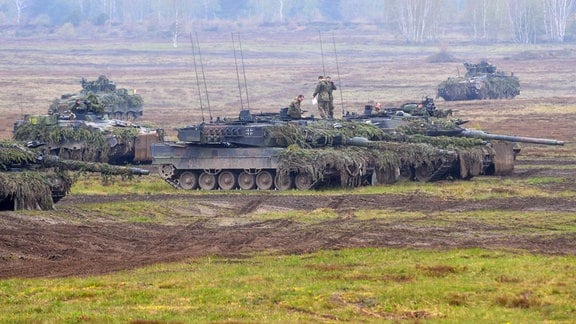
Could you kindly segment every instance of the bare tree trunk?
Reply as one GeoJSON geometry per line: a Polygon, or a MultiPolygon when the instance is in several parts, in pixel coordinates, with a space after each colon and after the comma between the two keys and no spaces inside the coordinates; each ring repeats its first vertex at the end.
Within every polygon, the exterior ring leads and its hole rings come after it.
{"type": "Polygon", "coordinates": [[[284,21],[284,17],[283,13],[284,7],[284,2],[283,0],[279,0],[280,7],[279,8],[279,19],[282,24],[284,21]]]}
{"type": "Polygon", "coordinates": [[[438,5],[438,1],[428,0],[406,0],[404,1],[397,1],[395,7],[398,26],[400,32],[406,41],[411,42],[420,43],[436,36],[435,33],[437,25],[435,11],[432,10],[432,5],[435,4],[437,10],[441,10],[441,6],[438,5]]]}
{"type": "Polygon", "coordinates": [[[536,43],[537,9],[534,3],[527,0],[510,0],[508,3],[508,14],[512,35],[513,40],[518,43],[536,43]]]}
{"type": "Polygon", "coordinates": [[[82,15],[83,17],[85,13],[84,10],[84,0],[78,0],[78,4],[81,17],[82,15]]]}
{"type": "Polygon", "coordinates": [[[567,21],[570,16],[574,13],[576,0],[543,0],[545,8],[545,25],[546,31],[550,37],[551,40],[562,43],[564,41],[567,21]]]}
{"type": "Polygon", "coordinates": [[[19,25],[20,25],[22,17],[22,11],[28,6],[26,0],[14,0],[14,2],[16,9],[16,24],[19,25]]]}
{"type": "Polygon", "coordinates": [[[177,48],[178,46],[178,38],[180,34],[179,27],[179,10],[177,7],[175,17],[175,25],[173,34],[172,39],[173,44],[172,44],[174,48],[177,48]]]}

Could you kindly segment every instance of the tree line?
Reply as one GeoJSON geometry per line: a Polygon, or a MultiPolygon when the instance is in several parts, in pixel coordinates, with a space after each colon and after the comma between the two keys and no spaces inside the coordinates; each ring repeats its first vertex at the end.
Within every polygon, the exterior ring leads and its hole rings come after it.
{"type": "Polygon", "coordinates": [[[165,29],[176,35],[193,25],[200,23],[207,27],[225,24],[240,24],[251,27],[268,26],[296,27],[308,24],[370,25],[379,30],[397,35],[404,41],[411,43],[421,43],[445,38],[449,35],[457,33],[466,39],[482,42],[496,42],[500,41],[522,43],[563,42],[576,40],[576,0],[353,0],[111,0],[0,0],[0,25],[15,28],[27,26],[64,27],[70,28],[100,26],[119,29],[136,26],[150,30],[165,29]]]}

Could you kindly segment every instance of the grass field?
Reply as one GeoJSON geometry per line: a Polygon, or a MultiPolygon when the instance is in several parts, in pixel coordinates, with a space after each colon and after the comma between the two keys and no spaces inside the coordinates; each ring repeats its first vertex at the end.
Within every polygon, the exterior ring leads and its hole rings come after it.
{"type": "Polygon", "coordinates": [[[162,264],[112,275],[83,278],[43,279],[14,279],[1,281],[2,295],[0,305],[4,311],[0,318],[4,322],[301,322],[379,322],[383,321],[434,322],[571,322],[576,314],[576,309],[572,301],[576,298],[575,257],[540,256],[523,253],[509,253],[477,249],[440,251],[426,251],[399,249],[353,249],[298,255],[277,255],[259,254],[242,258],[205,257],[175,264],[162,264]]]}

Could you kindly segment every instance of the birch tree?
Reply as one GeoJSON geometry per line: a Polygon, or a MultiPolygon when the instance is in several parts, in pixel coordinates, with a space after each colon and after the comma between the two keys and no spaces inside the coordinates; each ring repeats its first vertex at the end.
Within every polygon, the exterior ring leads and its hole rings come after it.
{"type": "Polygon", "coordinates": [[[15,6],[16,12],[16,24],[19,25],[20,25],[23,11],[28,5],[26,0],[13,0],[15,6]]]}
{"type": "Polygon", "coordinates": [[[386,23],[386,20],[389,18],[390,6],[391,1],[387,0],[357,0],[355,1],[340,1],[339,8],[343,20],[350,21],[357,21],[377,23],[386,23]]]}
{"type": "Polygon", "coordinates": [[[546,32],[552,42],[553,41],[563,43],[565,36],[567,22],[569,18],[574,12],[576,4],[576,0],[542,0],[545,8],[545,24],[546,32]]]}
{"type": "Polygon", "coordinates": [[[463,13],[463,24],[469,28],[465,32],[469,34],[474,40],[488,41],[489,40],[493,41],[497,40],[500,33],[503,21],[507,24],[508,20],[502,17],[505,12],[504,7],[505,6],[504,2],[489,0],[468,0],[463,13]]]}
{"type": "Polygon", "coordinates": [[[393,8],[396,18],[398,29],[404,39],[408,42],[420,43],[426,40],[437,37],[439,12],[443,9],[443,1],[439,0],[397,0],[393,8]]]}
{"type": "Polygon", "coordinates": [[[535,1],[527,0],[509,0],[507,4],[509,24],[513,41],[519,43],[536,43],[537,39],[537,29],[539,16],[538,15],[541,11],[538,6],[540,4],[535,1]]]}

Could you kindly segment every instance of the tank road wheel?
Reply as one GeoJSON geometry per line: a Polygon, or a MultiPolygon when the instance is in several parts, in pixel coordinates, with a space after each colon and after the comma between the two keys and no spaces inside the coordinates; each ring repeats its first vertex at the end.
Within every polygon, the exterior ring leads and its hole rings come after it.
{"type": "Polygon", "coordinates": [[[427,164],[423,164],[415,168],[414,175],[414,179],[419,182],[427,182],[432,179],[434,172],[436,169],[433,165],[427,164]]]}
{"type": "Polygon", "coordinates": [[[180,174],[179,181],[179,185],[182,189],[189,190],[197,189],[198,187],[198,175],[195,173],[191,171],[185,171],[180,174]]]}
{"type": "Polygon", "coordinates": [[[274,180],[276,188],[276,189],[281,190],[288,190],[292,188],[293,186],[293,181],[291,175],[286,173],[277,173],[274,180]]]}
{"type": "Polygon", "coordinates": [[[165,179],[169,179],[173,177],[175,172],[175,168],[173,165],[169,164],[165,164],[161,166],[159,172],[162,178],[165,179]]]}
{"type": "Polygon", "coordinates": [[[399,169],[399,180],[410,181],[414,178],[413,174],[414,172],[413,168],[411,166],[407,165],[402,165],[399,169]]]}
{"type": "Polygon", "coordinates": [[[311,188],[313,183],[311,174],[306,173],[299,173],[295,178],[295,187],[299,190],[307,190],[311,188]]]}
{"type": "Polygon", "coordinates": [[[265,170],[260,172],[256,175],[256,184],[259,190],[269,190],[273,187],[274,183],[274,179],[271,173],[272,172],[266,171],[265,170]]]}
{"type": "Polygon", "coordinates": [[[210,173],[204,172],[199,176],[199,187],[203,190],[213,190],[217,187],[216,175],[210,173]]]}
{"type": "Polygon", "coordinates": [[[225,170],[220,173],[218,177],[218,184],[221,189],[226,190],[230,190],[235,189],[237,184],[236,180],[236,176],[233,171],[225,170]]]}
{"type": "Polygon", "coordinates": [[[239,174],[238,179],[238,184],[241,190],[250,190],[254,189],[255,185],[255,177],[254,175],[244,171],[239,174]]]}

